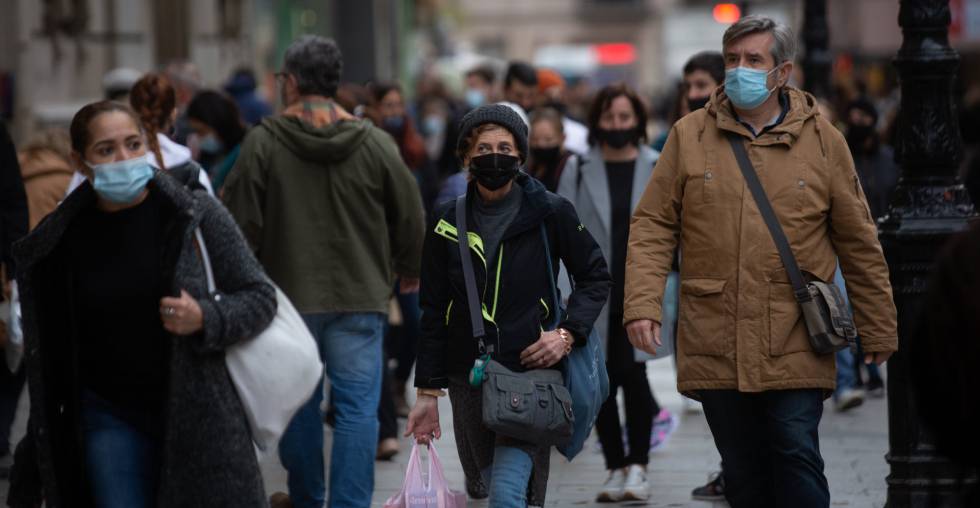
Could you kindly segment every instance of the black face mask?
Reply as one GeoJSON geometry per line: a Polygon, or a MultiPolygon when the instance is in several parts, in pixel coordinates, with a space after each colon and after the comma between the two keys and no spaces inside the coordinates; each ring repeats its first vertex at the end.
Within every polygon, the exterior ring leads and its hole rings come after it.
{"type": "Polygon", "coordinates": [[[613,148],[620,149],[632,144],[637,144],[637,133],[636,128],[624,129],[618,129],[610,130],[599,128],[596,133],[597,140],[608,145],[613,148]]]}
{"type": "Polygon", "coordinates": [[[849,124],[847,131],[846,140],[852,152],[864,151],[865,147],[865,142],[875,134],[874,126],[870,125],[861,125],[849,124]]]}
{"type": "Polygon", "coordinates": [[[705,96],[705,97],[694,99],[687,99],[689,110],[692,112],[696,111],[705,107],[710,99],[710,96],[705,96]]]}
{"type": "Polygon", "coordinates": [[[561,155],[561,145],[556,145],[556,146],[544,148],[531,148],[530,150],[531,158],[535,164],[540,164],[551,167],[557,164],[561,155]]]}
{"type": "Polygon", "coordinates": [[[495,191],[505,186],[518,175],[520,159],[518,157],[496,153],[492,153],[474,157],[470,160],[469,171],[476,178],[478,183],[485,188],[491,191],[495,191]]]}
{"type": "Polygon", "coordinates": [[[393,135],[394,137],[399,138],[405,130],[405,117],[401,116],[392,116],[390,117],[384,117],[381,123],[383,129],[393,135]]]}

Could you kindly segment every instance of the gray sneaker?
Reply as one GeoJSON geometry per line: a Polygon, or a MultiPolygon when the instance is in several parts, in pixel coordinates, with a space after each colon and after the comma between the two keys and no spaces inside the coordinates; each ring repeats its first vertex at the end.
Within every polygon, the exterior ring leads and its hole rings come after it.
{"type": "Polygon", "coordinates": [[[611,470],[608,478],[604,484],[597,497],[597,502],[603,503],[612,502],[618,502],[623,500],[624,492],[624,487],[626,480],[626,475],[624,469],[611,470]]]}
{"type": "Polygon", "coordinates": [[[839,412],[845,412],[860,406],[864,403],[864,391],[859,389],[844,389],[836,399],[836,410],[839,412]]]}
{"type": "Polygon", "coordinates": [[[626,480],[623,490],[623,500],[632,501],[646,501],[650,498],[649,485],[646,476],[646,468],[641,465],[634,464],[627,468],[626,480]]]}

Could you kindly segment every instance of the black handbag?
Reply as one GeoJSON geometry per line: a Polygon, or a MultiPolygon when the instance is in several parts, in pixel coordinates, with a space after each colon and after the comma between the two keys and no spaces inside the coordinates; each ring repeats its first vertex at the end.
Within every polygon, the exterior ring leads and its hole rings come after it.
{"type": "Polygon", "coordinates": [[[790,245],[744,147],[741,136],[729,131],[728,138],[743,176],[771,235],[792,286],[795,298],[800,306],[808,332],[811,347],[816,354],[821,355],[833,353],[847,347],[856,350],[857,329],[854,324],[850,308],[837,285],[823,281],[808,272],[806,279],[799,267],[790,245]]]}
{"type": "Polygon", "coordinates": [[[565,385],[562,371],[553,369],[538,369],[515,373],[493,359],[495,348],[486,344],[486,336],[469,245],[466,223],[466,195],[458,197],[456,204],[456,222],[458,242],[463,269],[467,301],[472,327],[473,338],[478,341],[480,353],[485,355],[483,359],[478,359],[473,370],[477,378],[471,372],[471,384],[481,383],[482,395],[482,419],[485,426],[493,432],[513,438],[546,446],[566,444],[571,438],[573,433],[574,415],[572,411],[572,397],[565,385]]]}

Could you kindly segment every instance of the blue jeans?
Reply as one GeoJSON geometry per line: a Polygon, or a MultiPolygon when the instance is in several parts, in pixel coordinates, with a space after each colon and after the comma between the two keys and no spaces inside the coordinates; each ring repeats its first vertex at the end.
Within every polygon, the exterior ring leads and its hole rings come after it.
{"type": "Polygon", "coordinates": [[[94,394],[85,391],[82,398],[81,417],[85,446],[85,460],[89,483],[94,503],[97,508],[150,508],[156,506],[156,495],[159,482],[161,461],[161,441],[136,428],[132,423],[120,417],[118,410],[94,394]]]}
{"type": "MultiPolygon", "coordinates": [[[[331,384],[331,396],[336,412],[331,459],[329,507],[334,508],[364,508],[370,506],[374,483],[374,464],[378,435],[377,411],[380,397],[384,316],[379,313],[319,313],[304,315],[304,320],[315,338],[331,384]]],[[[281,462],[288,472],[289,495],[295,508],[323,508],[326,495],[324,481],[325,464],[323,459],[324,433],[321,407],[324,389],[320,386],[309,401],[297,412],[282,438],[279,448],[281,462]]]]}
{"type": "Polygon", "coordinates": [[[489,485],[489,508],[514,508],[527,506],[527,491],[533,464],[531,456],[519,448],[504,446],[495,446],[492,465],[482,472],[484,483],[489,485]]]}
{"type": "Polygon", "coordinates": [[[745,393],[732,390],[701,390],[701,394],[705,416],[722,459],[726,498],[732,508],[778,508],[790,506],[804,508],[827,508],[830,502],[828,484],[823,472],[824,463],[819,450],[818,426],[823,412],[823,391],[818,389],[799,389],[795,390],[776,390],[758,393],[745,393]]]}

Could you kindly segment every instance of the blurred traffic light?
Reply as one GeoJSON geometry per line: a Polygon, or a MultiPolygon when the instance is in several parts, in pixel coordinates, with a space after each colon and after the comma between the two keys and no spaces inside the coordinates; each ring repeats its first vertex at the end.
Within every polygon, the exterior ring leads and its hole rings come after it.
{"type": "Polygon", "coordinates": [[[732,24],[736,22],[741,18],[742,12],[738,5],[734,3],[721,3],[715,5],[713,9],[713,16],[716,22],[723,24],[732,24]]]}

